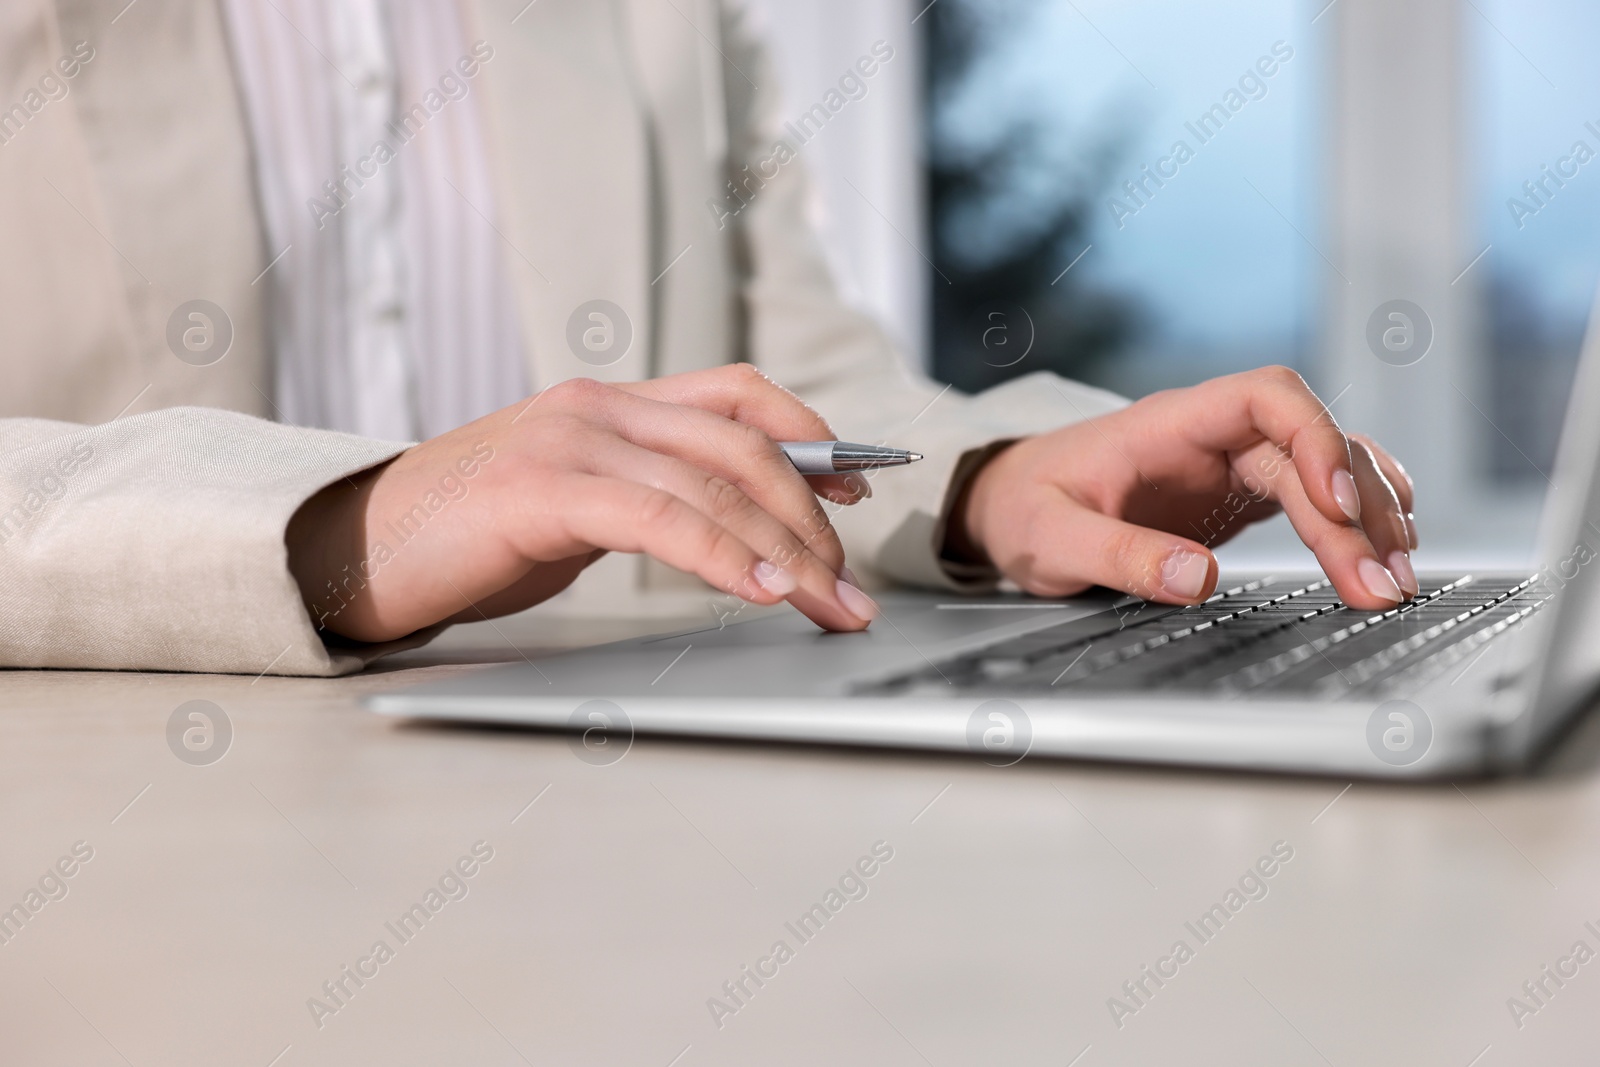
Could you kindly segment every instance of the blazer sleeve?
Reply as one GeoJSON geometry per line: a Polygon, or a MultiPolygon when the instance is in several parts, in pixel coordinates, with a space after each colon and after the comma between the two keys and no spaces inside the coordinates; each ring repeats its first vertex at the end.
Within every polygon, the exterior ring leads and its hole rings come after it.
{"type": "Polygon", "coordinates": [[[0,419],[0,666],[331,675],[355,671],[379,655],[426,641],[433,631],[385,645],[343,646],[320,638],[288,567],[285,530],[297,507],[324,486],[394,457],[407,446],[287,426],[215,408],[169,408],[92,427],[38,419],[0,419]]]}
{"type": "Polygon", "coordinates": [[[911,370],[877,323],[842,300],[807,214],[811,190],[804,171],[804,150],[784,128],[773,70],[742,3],[730,0],[722,7],[723,46],[732,64],[750,77],[725,79],[729,125],[729,171],[745,181],[744,166],[764,181],[736,218],[750,361],[819,411],[841,439],[888,443],[923,453],[928,458],[912,466],[880,472],[871,480],[873,498],[850,508],[829,508],[852,560],[898,582],[970,592],[992,586],[999,576],[985,569],[955,566],[939,559],[954,490],[994,445],[1109,412],[1127,403],[1118,396],[1044,372],[1033,373],[974,395],[963,395],[911,370]]]}

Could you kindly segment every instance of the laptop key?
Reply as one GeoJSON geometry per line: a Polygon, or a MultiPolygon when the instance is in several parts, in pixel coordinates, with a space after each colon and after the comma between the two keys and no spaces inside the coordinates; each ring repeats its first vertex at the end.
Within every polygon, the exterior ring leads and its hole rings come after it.
{"type": "Polygon", "coordinates": [[[1109,614],[1028,633],[895,677],[861,687],[861,691],[886,693],[949,692],[950,687],[991,692],[1068,696],[1075,692],[1183,691],[1228,693],[1245,696],[1302,691],[1332,697],[1381,685],[1442,651],[1489,631],[1500,632],[1525,608],[1531,614],[1543,596],[1532,580],[1479,582],[1468,575],[1451,582],[1426,584],[1415,599],[1384,612],[1355,612],[1343,606],[1326,580],[1300,586],[1269,578],[1232,587],[1198,605],[1180,608],[1136,602],[1120,604],[1109,614]]]}

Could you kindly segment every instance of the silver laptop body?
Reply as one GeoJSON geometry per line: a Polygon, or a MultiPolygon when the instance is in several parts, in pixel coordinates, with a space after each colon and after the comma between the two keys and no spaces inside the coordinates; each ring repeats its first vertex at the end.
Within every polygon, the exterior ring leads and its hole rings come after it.
{"type": "Polygon", "coordinates": [[[1000,765],[1031,757],[1069,757],[1380,777],[1423,777],[1516,771],[1528,765],[1593,694],[1600,676],[1600,600],[1594,563],[1600,556],[1600,344],[1592,318],[1545,509],[1540,569],[1534,574],[1424,574],[1419,601],[1382,615],[1344,610],[1320,575],[1225,575],[1217,597],[1195,608],[1175,609],[1106,594],[1051,601],[1007,595],[968,599],[921,592],[881,596],[883,614],[867,632],[829,635],[792,610],[743,621],[709,615],[705,627],[616,643],[372,696],[368,706],[385,715],[520,725],[569,731],[575,752],[598,763],[618,758],[636,733],[952,751],[1000,765]]]}

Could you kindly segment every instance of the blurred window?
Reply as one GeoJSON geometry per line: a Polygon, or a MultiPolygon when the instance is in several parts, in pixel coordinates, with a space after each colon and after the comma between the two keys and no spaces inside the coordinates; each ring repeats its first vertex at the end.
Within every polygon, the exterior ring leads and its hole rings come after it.
{"type": "Polygon", "coordinates": [[[1043,368],[1135,395],[1267,363],[1308,364],[1315,302],[1326,266],[1318,253],[1319,31],[1296,3],[1174,0],[943,0],[925,11],[934,372],[968,390],[1043,368]]]}
{"type": "Polygon", "coordinates": [[[1600,71],[1593,62],[1592,46],[1600,37],[1600,6],[1567,0],[1474,0],[1464,11],[1475,192],[1471,208],[1480,248],[1487,247],[1480,286],[1485,298],[1489,396],[1480,400],[1501,432],[1493,441],[1490,472],[1497,481],[1543,483],[1540,471],[1548,473],[1582,337],[1600,279],[1600,71]]]}

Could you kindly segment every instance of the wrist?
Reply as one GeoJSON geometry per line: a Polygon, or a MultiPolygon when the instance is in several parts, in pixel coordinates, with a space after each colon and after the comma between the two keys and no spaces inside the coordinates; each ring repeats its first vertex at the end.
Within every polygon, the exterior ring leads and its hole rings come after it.
{"type": "Polygon", "coordinates": [[[353,593],[356,583],[350,573],[363,561],[367,509],[374,483],[386,464],[330,484],[306,500],[292,516],[285,534],[288,565],[316,629],[359,640],[369,640],[367,612],[353,593]]]}
{"type": "Polygon", "coordinates": [[[989,510],[987,504],[995,458],[1016,443],[1016,438],[994,442],[965,454],[959,462],[951,481],[940,558],[948,563],[970,567],[993,567],[987,551],[982,520],[989,510]]]}

